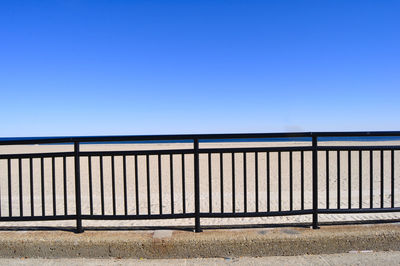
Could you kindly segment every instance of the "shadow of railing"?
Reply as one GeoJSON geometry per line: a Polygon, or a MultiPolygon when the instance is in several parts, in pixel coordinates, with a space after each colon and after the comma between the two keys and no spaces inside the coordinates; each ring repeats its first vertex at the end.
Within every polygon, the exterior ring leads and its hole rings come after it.
{"type": "MultiPolygon", "coordinates": [[[[108,227],[94,226],[85,226],[85,231],[133,231],[144,231],[167,230],[193,232],[193,226],[112,226],[108,227]]],[[[257,229],[280,228],[310,228],[310,223],[285,223],[283,224],[256,224],[234,225],[204,225],[202,230],[218,230],[241,229],[257,229]]],[[[71,226],[66,227],[54,226],[0,226],[0,231],[27,231],[25,232],[34,231],[53,231],[76,232],[76,228],[71,226]]],[[[340,221],[320,222],[321,226],[350,225],[364,225],[385,224],[400,223],[400,219],[387,219],[385,220],[374,220],[352,221],[340,221]]]]}

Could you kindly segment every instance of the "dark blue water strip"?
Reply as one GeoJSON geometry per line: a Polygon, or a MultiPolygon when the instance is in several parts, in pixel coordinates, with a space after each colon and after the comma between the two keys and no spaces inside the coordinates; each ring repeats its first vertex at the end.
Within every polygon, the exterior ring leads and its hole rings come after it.
{"type": "MultiPolygon", "coordinates": [[[[200,140],[200,142],[205,143],[214,143],[245,142],[308,142],[312,140],[310,137],[294,137],[290,138],[248,138],[226,139],[214,139],[200,140]]],[[[362,137],[319,137],[317,141],[361,141],[365,142],[372,141],[400,141],[400,136],[385,136],[381,137],[377,136],[364,136],[362,137]]],[[[147,140],[145,141],[126,141],[104,142],[81,142],[81,144],[141,144],[174,143],[192,143],[192,140],[147,140]]],[[[36,140],[46,139],[46,137],[37,137],[33,138],[0,138],[1,141],[8,140],[38,139],[36,140]]],[[[52,143],[50,144],[40,144],[43,145],[60,145],[60,143],[52,143]]],[[[62,143],[68,145],[72,143],[62,143]]]]}

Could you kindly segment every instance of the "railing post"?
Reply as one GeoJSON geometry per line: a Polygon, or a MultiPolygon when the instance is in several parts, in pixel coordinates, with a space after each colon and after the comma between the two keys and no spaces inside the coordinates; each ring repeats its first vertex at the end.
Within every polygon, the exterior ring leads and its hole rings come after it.
{"type": "Polygon", "coordinates": [[[202,232],[202,230],[200,224],[200,188],[199,167],[199,141],[196,137],[194,140],[194,169],[195,189],[195,232],[202,232]]]}
{"type": "Polygon", "coordinates": [[[74,145],[74,152],[75,176],[75,192],[76,212],[76,223],[77,221],[76,229],[76,233],[81,233],[83,232],[81,216],[81,195],[80,184],[81,186],[80,177],[80,163],[79,146],[79,142],[75,140],[74,145]]]}
{"type": "Polygon", "coordinates": [[[313,209],[312,218],[313,216],[312,223],[312,228],[314,229],[318,229],[318,177],[318,159],[317,140],[317,136],[312,136],[312,177],[313,183],[312,181],[313,187],[313,197],[312,201],[313,209]]]}

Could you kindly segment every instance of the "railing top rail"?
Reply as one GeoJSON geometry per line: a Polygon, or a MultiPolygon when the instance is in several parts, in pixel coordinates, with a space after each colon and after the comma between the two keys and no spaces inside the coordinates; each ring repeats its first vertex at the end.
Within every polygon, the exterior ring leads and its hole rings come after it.
{"type": "Polygon", "coordinates": [[[61,137],[43,137],[21,138],[0,138],[0,145],[32,144],[66,143],[83,142],[107,142],[130,141],[157,141],[180,140],[190,140],[197,139],[201,140],[220,139],[230,139],[253,138],[286,138],[317,137],[349,137],[372,136],[400,136],[400,131],[375,131],[367,132],[369,131],[361,132],[301,132],[279,133],[239,133],[217,134],[189,134],[167,135],[132,135],[110,136],[83,136],[61,137]]]}

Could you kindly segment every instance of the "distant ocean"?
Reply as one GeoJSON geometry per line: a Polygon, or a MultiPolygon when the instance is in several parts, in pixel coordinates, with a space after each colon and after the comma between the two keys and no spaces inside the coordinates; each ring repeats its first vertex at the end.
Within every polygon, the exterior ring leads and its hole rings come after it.
{"type": "MultiPolygon", "coordinates": [[[[304,137],[300,137],[296,138],[254,138],[232,139],[210,139],[200,140],[200,142],[205,143],[229,142],[303,142],[312,141],[312,138],[304,137]]],[[[376,141],[400,141],[400,137],[319,137],[317,141],[376,141]]],[[[133,141],[117,142],[120,143],[191,143],[191,140],[164,140],[166,141],[160,140],[150,141],[133,141]]]]}
{"type": "MultiPolygon", "coordinates": [[[[312,141],[312,138],[304,137],[300,137],[296,138],[253,138],[231,139],[210,139],[200,140],[200,142],[205,143],[229,142],[303,142],[312,141]]],[[[317,141],[396,141],[400,141],[400,137],[319,137],[317,141]]],[[[149,141],[129,141],[117,142],[120,143],[191,143],[191,140],[153,140],[149,141]]]]}
{"type": "MultiPolygon", "coordinates": [[[[293,137],[291,138],[253,138],[231,139],[212,139],[200,140],[200,142],[205,143],[228,142],[305,142],[313,140],[309,137],[293,137]]],[[[374,136],[368,137],[362,136],[364,137],[319,137],[317,141],[361,141],[365,142],[372,141],[400,141],[400,136],[392,136],[378,137],[374,136]]],[[[104,142],[80,142],[83,144],[95,144],[118,143],[122,144],[159,143],[192,143],[192,140],[147,140],[145,141],[126,141],[104,142]]],[[[11,140],[17,140],[36,139],[38,140],[47,138],[45,137],[36,137],[34,138],[0,138],[0,141],[11,140]]],[[[59,138],[64,138],[63,136],[59,138]]]]}

